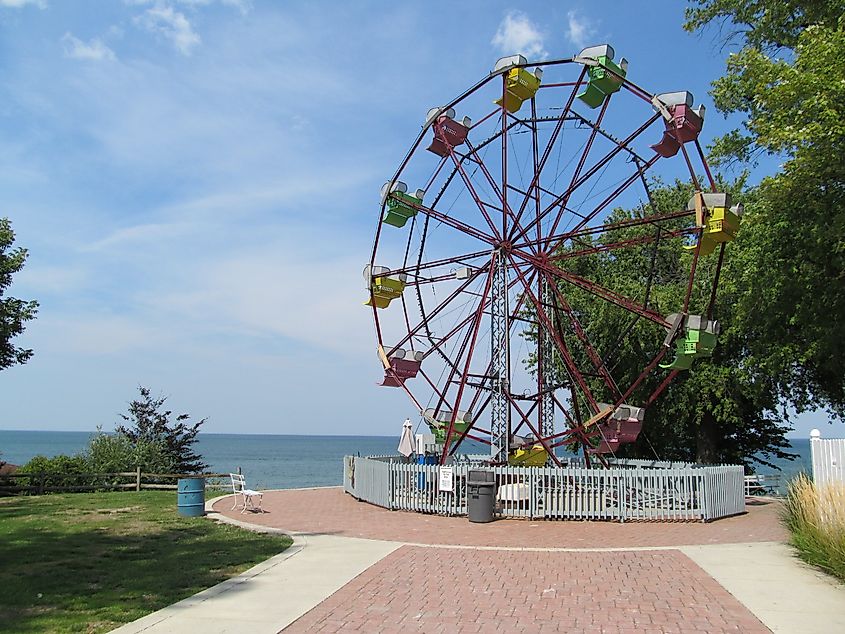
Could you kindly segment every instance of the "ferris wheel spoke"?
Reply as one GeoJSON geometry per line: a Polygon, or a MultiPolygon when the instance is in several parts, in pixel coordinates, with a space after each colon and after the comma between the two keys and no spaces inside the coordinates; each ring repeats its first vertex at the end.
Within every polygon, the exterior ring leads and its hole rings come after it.
{"type": "MultiPolygon", "coordinates": [[[[453,337],[464,329],[474,318],[473,314],[470,314],[457,323],[448,333],[440,338],[436,343],[432,341],[432,348],[425,353],[424,358],[447,343],[453,337]]],[[[515,310],[511,311],[510,317],[511,321],[515,320],[521,308],[524,297],[520,296],[518,299],[515,310]]],[[[512,290],[516,285],[520,283],[519,279],[512,279],[508,285],[508,291],[512,290]]],[[[490,305],[489,297],[483,304],[483,310],[486,312],[490,305]]],[[[422,328],[421,324],[414,328],[416,334],[422,328]]],[[[536,270],[530,274],[529,281],[536,275],[536,270]]],[[[432,319],[435,315],[430,315],[428,319],[432,319]]]]}
{"type": "Polygon", "coordinates": [[[486,206],[476,191],[469,176],[463,166],[462,160],[457,154],[452,146],[447,144],[448,151],[463,182],[485,220],[492,233],[496,238],[496,242],[501,239],[501,235],[496,227],[487,211],[486,206]]]}
{"type": "MultiPolygon", "coordinates": [[[[579,417],[574,419],[556,396],[553,399],[556,408],[563,413],[569,427],[563,431],[545,436],[544,439],[554,448],[573,442],[573,438],[576,437],[582,442],[589,443],[589,437],[586,428],[582,423],[579,417]]],[[[573,388],[572,397],[573,407],[577,412],[577,399],[573,388]]]]}
{"type": "MultiPolygon", "coordinates": [[[[539,180],[548,159],[562,130],[566,115],[571,109],[582,81],[587,71],[586,66],[583,66],[578,79],[569,95],[563,110],[557,120],[555,127],[543,152],[542,158],[535,165],[534,176],[527,189],[527,193],[519,207],[514,228],[515,231],[528,204],[532,188],[539,188],[539,180]]],[[[533,143],[537,143],[536,121],[532,127],[533,133],[533,143]]],[[[532,100],[532,115],[536,120],[535,100],[532,100]]],[[[511,242],[515,241],[513,230],[508,238],[511,242]]],[[[521,229],[521,233],[527,233],[528,229],[521,229]]]]}
{"type": "Polygon", "coordinates": [[[664,345],[635,380],[628,388],[622,396],[622,398],[618,401],[617,406],[627,401],[636,389],[650,374],[670,349],[664,345]]]}
{"type": "MultiPolygon", "coordinates": [[[[478,155],[476,150],[468,140],[466,143],[471,153],[475,157],[475,161],[479,166],[488,183],[493,190],[502,206],[501,209],[502,213],[511,220],[515,227],[518,225],[518,218],[507,203],[507,196],[495,181],[483,161],[478,155]]],[[[513,189],[509,186],[506,186],[507,189],[513,189]]],[[[502,139],[506,138],[503,134],[502,139]]]]}
{"type": "Polygon", "coordinates": [[[408,334],[403,337],[396,345],[387,352],[388,358],[406,343],[419,334],[426,326],[428,322],[436,317],[453,301],[466,290],[469,286],[484,269],[478,269],[475,274],[469,278],[449,295],[447,298],[442,301],[426,316],[427,320],[425,319],[409,330],[408,334]]]}
{"type": "MultiPolygon", "coordinates": [[[[582,426],[579,415],[573,418],[568,411],[555,395],[553,400],[557,409],[563,414],[569,427],[561,432],[548,436],[544,439],[554,448],[574,442],[573,438],[575,437],[583,443],[589,444],[589,438],[587,432],[582,426]]],[[[577,400],[573,389],[572,397],[573,408],[577,414],[578,410],[577,400]]]]}
{"type": "Polygon", "coordinates": [[[655,390],[650,396],[646,402],[646,407],[650,406],[660,395],[672,381],[681,370],[675,369],[669,373],[655,390]]]}
{"type": "MultiPolygon", "coordinates": [[[[428,384],[438,399],[433,410],[435,412],[434,417],[442,410],[440,409],[451,410],[452,406],[448,399],[448,385],[444,391],[437,385],[425,371],[421,367],[420,374],[428,384]]],[[[421,408],[420,408],[421,415],[425,411],[421,408]]]]}
{"type": "Polygon", "coordinates": [[[568,318],[578,339],[580,340],[588,357],[610,392],[614,398],[621,396],[619,388],[607,369],[605,364],[590,342],[580,322],[558,286],[554,277],[544,272],[559,306],[568,318]]]}
{"type": "Polygon", "coordinates": [[[560,210],[553,220],[549,233],[554,234],[566,210],[566,207],[575,189],[575,185],[589,155],[593,144],[597,136],[603,119],[612,99],[611,94],[604,102],[598,115],[594,126],[591,126],[591,132],[572,177],[565,196],[558,206],[560,210]]]}
{"type": "Polygon", "coordinates": [[[641,306],[635,301],[602,286],[597,283],[565,270],[546,261],[542,261],[525,252],[514,250],[514,254],[525,259],[530,260],[540,269],[577,287],[633,313],[637,314],[665,328],[669,328],[671,324],[662,316],[641,306]]]}
{"type": "Polygon", "coordinates": [[[496,243],[497,239],[490,235],[467,224],[453,217],[421,204],[415,204],[414,207],[419,211],[432,218],[461,232],[476,238],[481,241],[492,245],[496,243]]]}
{"type": "Polygon", "coordinates": [[[513,268],[522,283],[523,291],[533,305],[539,323],[546,329],[557,349],[572,380],[577,383],[592,407],[597,407],[597,403],[583,375],[578,368],[567,346],[549,318],[541,301],[536,297],[533,287],[515,264],[513,268]]]}
{"type": "MultiPolygon", "coordinates": [[[[555,262],[559,262],[580,257],[627,248],[633,246],[646,245],[654,242],[658,239],[656,235],[650,233],[650,235],[627,239],[615,242],[604,243],[574,251],[570,251],[563,253],[550,256],[549,260],[555,262]]],[[[688,228],[677,230],[661,230],[660,239],[686,236],[696,232],[696,228],[688,228]]]]}
{"type": "MultiPolygon", "coordinates": [[[[459,365],[473,330],[468,329],[460,346],[457,356],[454,361],[445,354],[441,355],[446,359],[448,368],[448,375],[443,384],[442,390],[435,390],[439,398],[434,408],[435,416],[440,411],[444,404],[448,406],[448,394],[450,387],[455,381],[455,376],[460,374],[462,380],[465,376],[460,373],[459,365]]],[[[456,413],[458,406],[457,401],[451,411],[456,413]]]]}
{"type": "MultiPolygon", "coordinates": [[[[578,235],[578,232],[583,229],[602,211],[633,183],[641,177],[661,156],[655,155],[652,159],[643,165],[637,168],[637,172],[629,177],[624,181],[594,209],[588,214],[569,232],[565,235],[578,235]]],[[[562,244],[562,240],[553,240],[547,239],[545,243],[547,252],[553,252],[562,244]]]]}
{"type": "MultiPolygon", "coordinates": [[[[464,329],[467,325],[472,324],[466,331],[464,343],[454,361],[448,359],[448,365],[452,368],[446,382],[447,386],[452,384],[456,375],[460,375],[459,390],[459,395],[461,388],[465,385],[470,375],[465,369],[462,373],[457,368],[464,355],[470,335],[476,336],[480,324],[479,315],[483,315],[490,303],[489,294],[487,298],[483,298],[478,311],[471,314],[457,325],[435,345],[439,348],[453,336],[464,329]]],[[[473,411],[476,404],[482,392],[489,389],[485,385],[489,378],[492,361],[488,363],[487,368],[481,377],[481,382],[476,386],[476,393],[467,411],[473,411]]],[[[474,346],[470,346],[466,359],[466,368],[471,364],[474,346]]],[[[438,408],[447,401],[444,393],[438,391],[440,398],[438,408]]],[[[521,309],[522,297],[516,304],[515,314],[521,309]]],[[[512,280],[507,288],[511,289],[518,280],[512,280]]],[[[453,412],[457,411],[459,403],[456,403],[453,412]]],[[[430,354],[433,350],[429,350],[426,355],[430,354]]],[[[462,441],[463,436],[458,442],[462,441]]]]}
{"type": "MultiPolygon", "coordinates": [[[[527,412],[522,413],[522,410],[516,407],[518,413],[522,419],[517,426],[513,428],[512,435],[516,436],[520,432],[522,427],[527,424],[528,420],[538,405],[538,401],[534,400],[531,405],[527,412]]],[[[515,403],[516,400],[513,396],[512,399],[515,403]]],[[[531,427],[529,424],[529,430],[531,427]]]]}
{"type": "MultiPolygon", "coordinates": [[[[460,264],[470,266],[472,261],[482,257],[489,257],[490,249],[467,253],[466,254],[438,259],[405,266],[397,269],[392,269],[381,275],[388,276],[393,276],[401,274],[411,275],[420,271],[424,271],[445,266],[452,264],[460,264]]],[[[409,281],[408,285],[414,284],[414,281],[409,281]]],[[[454,273],[451,278],[455,279],[454,273]]],[[[426,281],[432,281],[426,278],[426,281]]]]}
{"type": "MultiPolygon", "coordinates": [[[[523,249],[532,244],[554,244],[556,249],[567,240],[576,241],[589,236],[648,224],[661,227],[660,223],[694,216],[696,212],[684,210],[675,212],[638,217],[592,227],[583,227],[579,229],[545,237],[540,240],[518,243],[513,246],[517,249],[523,249]]],[[[554,260],[567,258],[569,254],[557,254],[549,257],[554,260]]]]}
{"type": "Polygon", "coordinates": [[[701,164],[702,164],[709,182],[712,192],[717,192],[718,188],[709,166],[706,161],[704,153],[698,138],[694,138],[694,142],[701,164]]]}
{"type": "Polygon", "coordinates": [[[660,118],[660,114],[655,114],[625,139],[619,143],[616,147],[606,154],[582,175],[571,184],[569,188],[555,198],[553,202],[544,208],[539,219],[536,219],[529,223],[525,231],[514,237],[513,242],[523,239],[527,233],[535,224],[540,222],[557,206],[565,199],[571,197],[572,193],[584,184],[604,167],[617,155],[622,151],[651,125],[660,118]]]}
{"type": "Polygon", "coordinates": [[[467,357],[455,399],[455,406],[453,409],[448,428],[445,438],[444,447],[441,457],[441,464],[443,464],[448,454],[449,446],[454,430],[456,418],[457,417],[467,380],[474,350],[482,320],[485,302],[489,295],[492,287],[497,254],[494,252],[487,275],[485,286],[476,314],[476,318],[472,327],[467,357]]]}

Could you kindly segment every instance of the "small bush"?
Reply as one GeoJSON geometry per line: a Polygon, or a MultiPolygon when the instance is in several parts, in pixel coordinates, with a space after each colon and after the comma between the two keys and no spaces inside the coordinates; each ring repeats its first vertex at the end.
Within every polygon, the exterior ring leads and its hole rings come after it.
{"type": "Polygon", "coordinates": [[[789,484],[784,511],[784,520],[792,535],[792,541],[802,559],[845,581],[845,483],[835,483],[817,487],[806,475],[802,474],[789,484]]]}
{"type": "Polygon", "coordinates": [[[92,471],[106,473],[134,471],[139,465],[144,473],[171,473],[176,472],[177,463],[162,441],[140,439],[133,441],[124,434],[107,434],[100,432],[91,439],[86,454],[87,459],[92,471]]]}
{"type": "MultiPolygon", "coordinates": [[[[16,471],[20,474],[52,474],[44,480],[44,485],[48,487],[78,486],[88,484],[86,480],[78,474],[90,473],[91,470],[84,455],[76,455],[72,456],[60,455],[50,458],[38,454],[16,471]]],[[[38,486],[40,482],[40,477],[18,479],[17,484],[24,486],[38,486]]]]}

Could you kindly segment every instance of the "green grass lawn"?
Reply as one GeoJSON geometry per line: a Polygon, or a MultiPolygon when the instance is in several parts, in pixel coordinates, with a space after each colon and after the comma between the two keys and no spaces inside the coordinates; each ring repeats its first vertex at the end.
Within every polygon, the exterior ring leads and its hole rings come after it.
{"type": "Polygon", "coordinates": [[[184,518],[177,516],[175,491],[145,491],[0,498],[0,632],[104,632],[191,595],[228,578],[286,549],[292,541],[287,537],[256,534],[201,518],[184,518]]]}

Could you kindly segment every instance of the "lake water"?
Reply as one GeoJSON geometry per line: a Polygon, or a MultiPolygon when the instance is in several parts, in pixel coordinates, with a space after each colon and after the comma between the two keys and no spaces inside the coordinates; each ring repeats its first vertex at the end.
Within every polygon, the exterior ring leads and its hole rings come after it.
{"type": "MultiPolygon", "coordinates": [[[[342,483],[342,456],[347,455],[375,455],[396,454],[399,437],[355,436],[245,435],[240,434],[199,434],[198,439],[198,451],[209,464],[211,472],[229,472],[241,467],[251,488],[291,488],[338,485],[342,483]]],[[[78,453],[86,447],[93,432],[0,431],[0,459],[13,464],[22,465],[36,455],[49,456],[78,453]]],[[[811,472],[809,439],[792,439],[793,452],[800,455],[796,461],[776,461],[786,480],[800,471],[811,472]]],[[[468,441],[461,449],[469,453],[486,453],[483,446],[468,441]]],[[[758,466],[757,472],[763,474],[776,472],[769,468],[758,466]]]]}

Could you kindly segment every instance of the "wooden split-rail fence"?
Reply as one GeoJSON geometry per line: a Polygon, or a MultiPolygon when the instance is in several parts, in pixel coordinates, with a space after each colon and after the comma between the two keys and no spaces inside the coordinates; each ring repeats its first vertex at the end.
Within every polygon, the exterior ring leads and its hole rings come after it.
{"type": "Polygon", "coordinates": [[[47,493],[122,490],[140,491],[157,489],[170,490],[177,490],[177,480],[183,478],[197,478],[201,477],[206,479],[206,489],[217,489],[230,486],[229,473],[176,474],[170,473],[145,473],[138,467],[135,471],[102,473],[16,473],[0,475],[0,496],[24,493],[38,495],[47,493]],[[70,481],[75,481],[79,484],[66,484],[70,481]]]}

